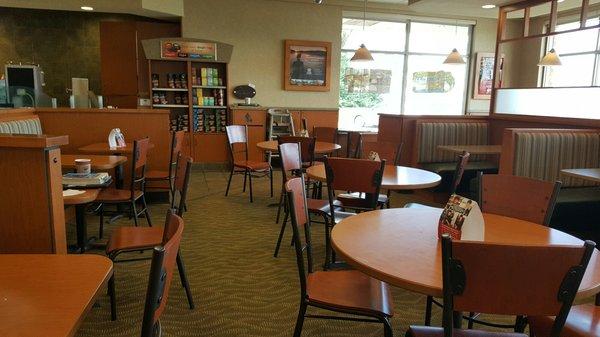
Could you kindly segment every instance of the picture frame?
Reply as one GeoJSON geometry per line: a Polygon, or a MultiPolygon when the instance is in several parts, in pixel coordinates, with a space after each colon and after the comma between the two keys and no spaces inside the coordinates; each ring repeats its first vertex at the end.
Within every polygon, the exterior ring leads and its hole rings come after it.
{"type": "MultiPolygon", "coordinates": [[[[493,87],[493,79],[495,59],[495,53],[483,52],[477,53],[476,58],[475,79],[473,87],[473,99],[478,100],[491,100],[491,96],[493,87]]],[[[502,62],[504,59],[504,54],[502,54],[502,62]]]]}
{"type": "Polygon", "coordinates": [[[283,74],[284,90],[289,91],[310,91],[325,92],[330,91],[331,81],[331,58],[332,46],[331,42],[296,40],[284,40],[284,65],[283,74]]]}

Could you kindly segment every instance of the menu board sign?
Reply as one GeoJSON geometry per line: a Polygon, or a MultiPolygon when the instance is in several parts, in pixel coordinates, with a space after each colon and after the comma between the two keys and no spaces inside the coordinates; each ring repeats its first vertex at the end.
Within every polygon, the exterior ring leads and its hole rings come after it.
{"type": "Polygon", "coordinates": [[[438,236],[440,237],[444,234],[449,234],[455,240],[471,240],[482,241],[484,238],[484,222],[483,215],[476,201],[453,194],[450,198],[443,210],[438,223],[438,236]]]}
{"type": "Polygon", "coordinates": [[[206,60],[216,60],[217,53],[216,43],[206,42],[183,41],[161,40],[161,58],[166,59],[188,58],[206,60]]]}

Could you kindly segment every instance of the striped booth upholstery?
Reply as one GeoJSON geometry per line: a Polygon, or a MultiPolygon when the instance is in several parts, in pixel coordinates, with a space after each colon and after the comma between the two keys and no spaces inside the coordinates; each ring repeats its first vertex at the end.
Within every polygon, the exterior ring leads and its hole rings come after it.
{"type": "Polygon", "coordinates": [[[40,120],[36,116],[31,118],[5,121],[0,122],[0,133],[23,134],[27,134],[42,135],[42,130],[40,120]]]}
{"type": "Polygon", "coordinates": [[[529,177],[549,181],[562,180],[562,187],[582,187],[599,185],[591,182],[565,176],[560,174],[560,170],[570,168],[593,168],[600,167],[600,133],[592,130],[588,132],[562,131],[550,130],[548,131],[519,131],[514,133],[514,156],[512,169],[514,175],[529,177]]]}
{"type": "MultiPolygon", "coordinates": [[[[417,128],[418,140],[419,144],[418,151],[418,164],[455,162],[456,158],[455,154],[437,149],[439,145],[488,145],[488,131],[489,127],[488,123],[480,122],[417,122],[417,128]]],[[[470,161],[473,162],[485,160],[485,156],[471,156],[470,161]]]]}

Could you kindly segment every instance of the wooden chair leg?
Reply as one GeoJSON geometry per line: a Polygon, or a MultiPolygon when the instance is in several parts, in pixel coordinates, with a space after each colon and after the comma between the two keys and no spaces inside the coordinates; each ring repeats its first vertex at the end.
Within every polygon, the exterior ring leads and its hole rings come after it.
{"type": "Polygon", "coordinates": [[[185,266],[181,257],[181,254],[179,250],[176,259],[179,274],[182,285],[182,286],[185,290],[189,306],[192,311],[195,307],[191,291],[187,277],[185,269],[185,266]]]}
{"type": "Polygon", "coordinates": [[[294,337],[300,337],[301,335],[303,325],[307,308],[307,306],[305,303],[301,303],[294,332],[294,337]]]}
{"type": "Polygon", "coordinates": [[[225,196],[228,196],[228,194],[230,187],[231,182],[234,171],[234,167],[232,166],[228,180],[228,182],[226,190],[225,196]]]}
{"type": "Polygon", "coordinates": [[[100,220],[99,229],[99,239],[101,239],[103,238],[104,220],[104,204],[101,204],[99,210],[99,216],[100,220]]]}
{"type": "Polygon", "coordinates": [[[248,172],[249,187],[250,201],[252,204],[253,200],[253,194],[252,177],[251,172],[248,172]]]}
{"type": "Polygon", "coordinates": [[[111,320],[114,321],[117,319],[116,306],[116,295],[115,286],[114,273],[109,280],[108,283],[108,289],[110,301],[111,313],[111,320]]]}

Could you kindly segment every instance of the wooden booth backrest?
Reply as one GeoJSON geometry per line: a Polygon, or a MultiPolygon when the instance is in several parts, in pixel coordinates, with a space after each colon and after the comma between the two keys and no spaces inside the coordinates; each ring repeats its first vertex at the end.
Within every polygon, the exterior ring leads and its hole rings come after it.
{"type": "Polygon", "coordinates": [[[42,135],[42,129],[39,117],[35,114],[33,109],[17,109],[15,110],[6,110],[4,111],[0,110],[0,133],[9,134],[21,134],[42,135]]]}
{"type": "Polygon", "coordinates": [[[576,168],[593,168],[600,167],[600,130],[596,129],[528,129],[510,128],[504,130],[503,144],[500,167],[500,173],[527,177],[549,181],[562,180],[562,187],[572,187],[593,186],[597,184],[574,178],[567,177],[560,174],[561,169],[576,168]]]}
{"type": "MultiPolygon", "coordinates": [[[[417,134],[418,164],[434,163],[455,162],[456,154],[445,151],[440,151],[437,146],[444,145],[488,145],[488,140],[489,126],[488,122],[468,121],[446,121],[442,122],[424,121],[417,121],[417,134]]],[[[485,160],[485,156],[471,156],[470,161],[480,161],[485,160]]]]}

